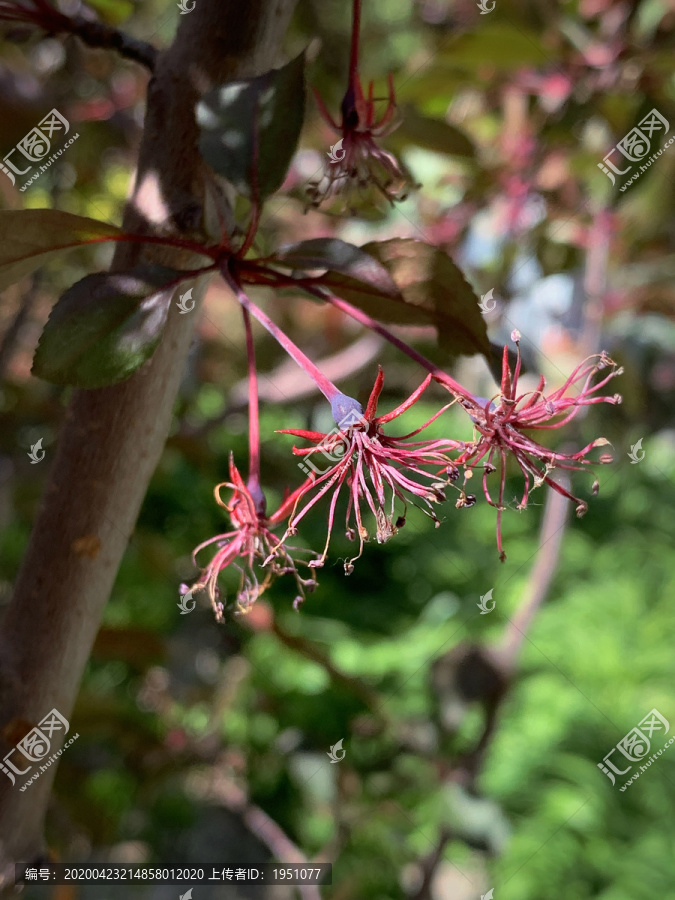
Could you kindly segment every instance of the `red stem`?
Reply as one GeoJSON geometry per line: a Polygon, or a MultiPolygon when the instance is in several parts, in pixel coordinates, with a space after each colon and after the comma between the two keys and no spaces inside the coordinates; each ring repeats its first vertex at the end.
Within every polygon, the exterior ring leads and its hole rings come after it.
{"type": "Polygon", "coordinates": [[[257,305],[252,302],[232,276],[227,267],[223,266],[221,270],[222,277],[235,294],[242,307],[255,317],[294,360],[310,377],[329,402],[343,394],[339,390],[290,339],[257,305]]]}
{"type": "Polygon", "coordinates": [[[350,55],[349,70],[349,84],[353,86],[354,82],[358,79],[359,38],[360,34],[361,6],[361,0],[354,0],[353,5],[353,14],[350,55]]]}
{"type": "Polygon", "coordinates": [[[266,284],[273,286],[293,286],[298,287],[324,301],[328,301],[367,328],[379,334],[427,370],[438,381],[448,387],[453,394],[475,403],[475,399],[471,393],[432,362],[371,317],[346,301],[329,293],[325,288],[315,286],[311,279],[301,279],[287,276],[258,264],[265,260],[255,260],[242,265],[242,274],[253,283],[266,284]]]}
{"type": "Polygon", "coordinates": [[[260,491],[260,457],[258,385],[254,343],[253,338],[249,311],[242,305],[242,313],[245,326],[249,381],[248,385],[249,403],[249,475],[248,484],[249,490],[256,486],[260,491]]]}
{"type": "Polygon", "coordinates": [[[303,289],[319,298],[327,301],[371,330],[376,332],[432,374],[436,380],[448,387],[455,396],[461,397],[469,400],[473,403],[475,399],[468,391],[445,372],[408,344],[399,338],[382,325],[354,306],[322,289],[303,284],[303,289]]]}

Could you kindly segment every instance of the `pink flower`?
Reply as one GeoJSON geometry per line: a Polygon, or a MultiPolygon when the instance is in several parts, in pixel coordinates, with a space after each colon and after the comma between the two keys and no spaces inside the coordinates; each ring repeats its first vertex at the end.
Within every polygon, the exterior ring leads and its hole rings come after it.
{"type": "Polygon", "coordinates": [[[347,194],[365,190],[372,185],[390,202],[405,199],[411,185],[407,175],[393,155],[380,147],[376,139],[392,132],[399,124],[395,117],[396,107],[393,79],[390,74],[388,79],[389,91],[387,107],[379,120],[375,116],[375,102],[373,96],[373,81],[369,86],[368,100],[364,95],[357,73],[352,79],[341,105],[341,124],[337,123],[328,111],[320,95],[314,89],[314,94],[322,117],[340,137],[339,141],[333,146],[321,180],[310,184],[308,191],[311,204],[317,207],[325,200],[342,193],[347,194]]]}
{"type": "Polygon", "coordinates": [[[317,586],[314,578],[302,579],[298,571],[297,564],[289,551],[298,549],[285,546],[271,530],[287,518],[304,486],[286,498],[278,510],[270,516],[266,516],[264,496],[260,490],[249,489],[230,457],[230,482],[220,483],[214,490],[216,502],[228,512],[233,529],[203,542],[192,552],[195,565],[197,554],[205,547],[216,542],[218,549],[210,564],[202,570],[199,580],[192,587],[192,591],[207,590],[218,621],[222,621],[224,608],[217,583],[220,572],[233,565],[241,574],[237,595],[236,612],[247,613],[255,601],[267,588],[276,576],[291,573],[295,576],[299,594],[294,603],[296,607],[304,600],[305,590],[310,592],[317,586]],[[229,504],[222,501],[219,493],[224,486],[233,492],[229,504]]]}
{"type": "MultiPolygon", "coordinates": [[[[545,396],[545,380],[543,375],[535,391],[518,395],[517,389],[521,363],[518,331],[511,335],[519,350],[513,373],[509,368],[508,347],[504,347],[501,392],[492,400],[471,401],[465,398],[458,398],[473,420],[478,436],[455,460],[455,464],[465,468],[465,482],[483,460],[483,491],[488,503],[497,508],[497,544],[502,562],[506,557],[502,547],[501,518],[504,508],[504,493],[508,453],[516,459],[525,478],[524,493],[516,509],[526,509],[530,491],[544,483],[577,504],[576,512],[579,517],[587,511],[587,503],[573,495],[549,476],[554,469],[579,470],[592,463],[586,457],[591,449],[610,443],[604,438],[598,438],[576,453],[566,454],[552,450],[540,444],[524,432],[558,428],[567,424],[585,407],[599,403],[621,403],[621,395],[597,396],[598,392],[622,372],[604,351],[583,361],[559,389],[545,396]],[[498,497],[496,503],[492,498],[488,485],[488,476],[497,470],[496,462],[500,470],[498,497]],[[610,371],[594,383],[595,375],[610,366],[610,371]]],[[[475,497],[462,491],[456,505],[460,507],[474,505],[475,497]]],[[[599,463],[612,462],[611,454],[601,454],[599,463]]],[[[593,494],[598,493],[597,479],[593,486],[593,494]]]]}
{"type": "Polygon", "coordinates": [[[345,572],[350,575],[355,559],[360,557],[369,534],[363,520],[362,501],[375,517],[375,535],[379,544],[385,542],[405,524],[408,497],[422,501],[422,510],[440,525],[432,505],[446,499],[444,491],[448,479],[440,480],[453,466],[447,452],[466,446],[460,442],[446,439],[411,441],[448,407],[443,408],[421,427],[407,434],[395,437],[385,434],[383,426],[410,408],[419,399],[431,380],[431,375],[398,407],[386,415],[376,416],[376,409],[384,378],[381,367],[364,414],[358,402],[341,394],[333,401],[333,413],[339,427],[329,434],[284,428],[281,433],[292,434],[314,442],[314,447],[292,450],[314,470],[308,481],[299,491],[298,501],[313,495],[301,509],[291,514],[288,533],[294,533],[298,524],[321,499],[331,494],[328,519],[328,534],[321,558],[310,563],[311,567],[322,566],[327,556],[338,498],[345,484],[347,489],[346,534],[351,539],[359,538],[359,554],[345,563],[345,572]],[[336,461],[320,474],[311,458],[322,457],[336,461]],[[395,511],[396,500],[403,502],[402,514],[395,511]]]}

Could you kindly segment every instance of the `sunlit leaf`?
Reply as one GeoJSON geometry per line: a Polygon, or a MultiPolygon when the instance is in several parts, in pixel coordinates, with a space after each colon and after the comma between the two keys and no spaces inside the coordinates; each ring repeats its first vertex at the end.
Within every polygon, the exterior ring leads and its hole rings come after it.
{"type": "Polygon", "coordinates": [[[328,270],[320,279],[321,285],[333,289],[341,288],[347,283],[354,282],[354,289],[384,297],[395,298],[402,302],[403,298],[386,268],[375,259],[373,255],[355,246],[335,238],[317,238],[282,247],[275,256],[275,260],[297,269],[318,270],[328,270]],[[347,276],[347,282],[342,276],[347,276]]]}
{"type": "Polygon", "coordinates": [[[103,222],[51,209],[0,211],[0,291],[4,289],[32,271],[54,255],[66,249],[123,235],[121,229],[103,222]]]}
{"type": "Polygon", "coordinates": [[[124,273],[98,273],[87,276],[68,289],[57,302],[42,333],[33,363],[33,374],[53,383],[88,388],[104,387],[127,378],[151,356],[160,340],[167,317],[172,293],[170,289],[180,278],[180,273],[164,267],[145,264],[124,273]]]}
{"type": "Polygon", "coordinates": [[[197,105],[197,120],[201,130],[200,149],[205,160],[216,172],[229,180],[239,192],[250,197],[255,196],[256,188],[260,198],[265,198],[279,189],[284,180],[297,145],[303,121],[305,104],[304,53],[283,67],[253,78],[226,83],[207,93],[197,105]]]}

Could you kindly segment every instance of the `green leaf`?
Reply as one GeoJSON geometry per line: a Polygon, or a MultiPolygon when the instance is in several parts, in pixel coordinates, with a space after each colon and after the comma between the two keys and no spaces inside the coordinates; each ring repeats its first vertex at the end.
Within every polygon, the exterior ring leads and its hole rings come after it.
{"type": "Polygon", "coordinates": [[[355,246],[335,238],[317,238],[282,247],[275,256],[276,262],[298,269],[315,270],[328,270],[324,276],[317,280],[321,286],[327,287],[337,293],[346,285],[351,285],[354,290],[386,298],[396,299],[402,302],[403,298],[386,268],[369,253],[355,246]]]}
{"type": "Polygon", "coordinates": [[[453,67],[470,69],[491,68],[501,71],[508,71],[530,65],[552,65],[559,54],[555,51],[542,45],[540,36],[535,32],[510,24],[501,23],[487,23],[474,32],[459,35],[448,43],[438,57],[440,61],[453,67]]]}
{"type": "Polygon", "coordinates": [[[47,209],[0,211],[0,292],[41,265],[48,259],[63,250],[93,242],[110,239],[122,235],[122,230],[106,223],[60,211],[47,209]]]}
{"type": "Polygon", "coordinates": [[[166,322],[171,297],[164,292],[175,285],[180,278],[180,273],[162,266],[142,264],[124,273],[98,273],[87,276],[68,289],[56,303],[42,333],[34,359],[32,371],[34,375],[56,384],[88,388],[97,388],[113,384],[127,378],[151,356],[159,342],[166,322]]]}
{"type": "Polygon", "coordinates": [[[460,270],[446,253],[435,247],[413,239],[394,239],[383,242],[372,242],[361,248],[385,268],[398,289],[397,294],[387,296],[367,290],[353,278],[335,273],[319,278],[318,282],[382,323],[435,326],[438,332],[439,346],[453,355],[482,353],[489,358],[490,349],[485,322],[480,312],[478,298],[460,270]]]}
{"type": "Polygon", "coordinates": [[[429,150],[450,155],[472,158],[476,155],[473,144],[465,134],[455,127],[440,119],[430,117],[419,114],[411,104],[403,108],[401,126],[387,139],[394,149],[399,145],[412,143],[429,150]]]}
{"type": "Polygon", "coordinates": [[[279,189],[285,178],[298,142],[303,123],[305,102],[304,52],[285,66],[257,77],[224,84],[207,93],[197,105],[197,119],[200,129],[200,150],[205,160],[216,172],[229,180],[239,192],[249,197],[254,197],[256,181],[259,197],[263,199],[279,189]]]}

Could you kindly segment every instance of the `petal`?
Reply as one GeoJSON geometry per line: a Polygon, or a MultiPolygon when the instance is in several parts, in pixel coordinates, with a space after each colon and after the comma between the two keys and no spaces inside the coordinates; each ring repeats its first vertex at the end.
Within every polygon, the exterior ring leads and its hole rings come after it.
{"type": "Polygon", "coordinates": [[[378,364],[378,374],[373,388],[371,392],[365,412],[365,417],[368,422],[372,422],[375,418],[378,400],[382,390],[384,379],[383,368],[378,364]]]}
{"type": "Polygon", "coordinates": [[[315,98],[320,113],[322,117],[337,133],[341,133],[341,128],[333,118],[329,112],[317,90],[313,87],[310,87],[315,98]]]}
{"type": "Polygon", "coordinates": [[[328,435],[326,433],[322,433],[297,429],[278,429],[274,433],[290,434],[297,437],[302,437],[312,441],[320,442],[326,439],[328,435]]]}
{"type": "Polygon", "coordinates": [[[399,416],[417,402],[417,401],[428,386],[433,376],[428,375],[420,386],[401,404],[397,408],[386,414],[377,418],[375,421],[378,425],[386,423],[399,416]]]}

